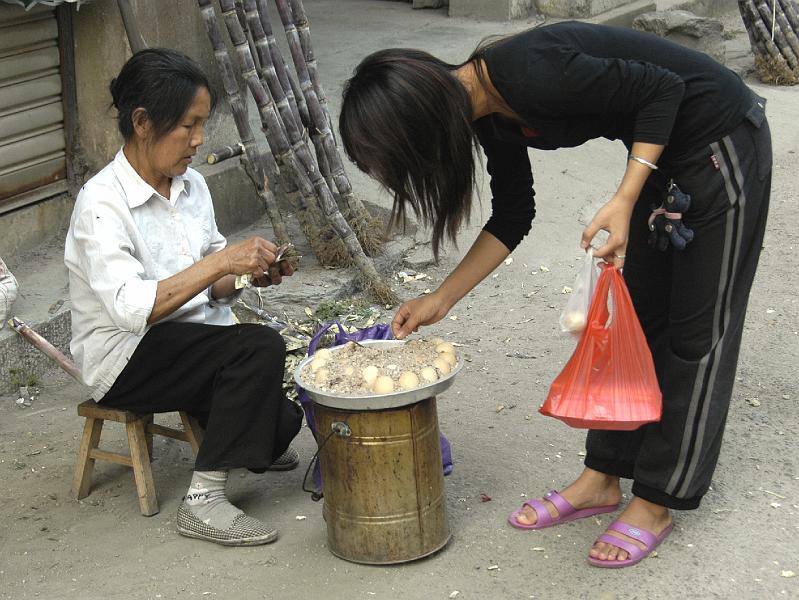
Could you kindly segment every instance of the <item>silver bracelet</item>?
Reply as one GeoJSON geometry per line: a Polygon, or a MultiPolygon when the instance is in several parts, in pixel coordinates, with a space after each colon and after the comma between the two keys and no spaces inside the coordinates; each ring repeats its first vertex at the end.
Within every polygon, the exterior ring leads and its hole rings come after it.
{"type": "Polygon", "coordinates": [[[628,154],[628,161],[633,160],[642,164],[648,167],[652,170],[658,170],[658,166],[651,162],[643,158],[630,154],[628,154]]]}

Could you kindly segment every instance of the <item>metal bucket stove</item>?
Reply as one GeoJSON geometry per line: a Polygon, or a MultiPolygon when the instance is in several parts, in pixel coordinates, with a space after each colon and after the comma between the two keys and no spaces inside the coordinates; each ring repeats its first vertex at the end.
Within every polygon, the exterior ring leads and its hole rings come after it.
{"type": "MultiPolygon", "coordinates": [[[[433,553],[445,546],[450,537],[447,515],[435,396],[449,388],[462,365],[461,359],[449,374],[433,383],[408,391],[396,391],[388,394],[348,396],[324,392],[302,380],[301,369],[313,359],[308,357],[295,369],[295,380],[306,389],[314,404],[324,496],[323,514],[327,524],[328,546],[333,555],[358,563],[387,564],[411,561],[433,553]]],[[[360,342],[375,348],[390,348],[406,343],[398,340],[376,341],[360,342]]]]}

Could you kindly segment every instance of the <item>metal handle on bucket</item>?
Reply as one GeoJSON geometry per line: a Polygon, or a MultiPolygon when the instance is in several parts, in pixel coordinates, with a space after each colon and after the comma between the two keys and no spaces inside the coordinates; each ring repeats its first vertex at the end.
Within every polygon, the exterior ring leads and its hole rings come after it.
{"type": "Polygon", "coordinates": [[[352,432],[350,428],[346,422],[336,421],[331,424],[332,433],[336,434],[338,437],[347,438],[351,437],[352,432]]]}
{"type": "Polygon", "coordinates": [[[342,421],[336,421],[331,424],[331,430],[320,445],[310,461],[303,478],[302,487],[303,491],[310,493],[313,501],[318,501],[323,498],[323,494],[313,489],[308,489],[306,486],[308,476],[312,469],[318,459],[319,454],[331,436],[336,435],[341,438],[349,438],[352,434],[351,429],[347,423],[342,421]]]}

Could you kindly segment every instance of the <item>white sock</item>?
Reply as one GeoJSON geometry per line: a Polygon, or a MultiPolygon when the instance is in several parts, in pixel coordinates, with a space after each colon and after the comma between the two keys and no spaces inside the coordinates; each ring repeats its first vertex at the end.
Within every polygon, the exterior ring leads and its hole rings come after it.
{"type": "Polygon", "coordinates": [[[225,489],[228,477],[228,471],[194,471],[191,483],[184,502],[191,512],[206,524],[220,530],[226,530],[231,527],[235,518],[243,512],[228,501],[225,494],[225,489]]]}

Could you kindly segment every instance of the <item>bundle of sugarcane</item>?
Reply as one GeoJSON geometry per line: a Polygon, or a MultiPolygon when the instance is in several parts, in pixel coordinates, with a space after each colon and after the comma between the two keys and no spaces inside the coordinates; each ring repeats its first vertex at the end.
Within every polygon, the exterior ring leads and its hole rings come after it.
{"type": "Polygon", "coordinates": [[[318,73],[317,64],[311,42],[309,23],[301,0],[291,0],[290,7],[287,0],[276,0],[276,4],[286,35],[295,69],[308,110],[311,130],[317,133],[317,148],[322,157],[319,162],[323,172],[328,171],[333,184],[341,199],[341,207],[349,222],[353,223],[358,238],[370,254],[378,252],[383,244],[378,234],[374,234],[382,229],[354,194],[332,131],[326,97],[318,73]]]}
{"type": "MultiPolygon", "coordinates": [[[[315,149],[304,129],[298,106],[292,107],[287,92],[292,86],[281,84],[278,74],[282,58],[271,51],[262,23],[264,13],[252,2],[244,2],[244,9],[248,29],[243,29],[234,0],[220,0],[220,6],[226,27],[236,55],[240,73],[257,105],[263,131],[274,160],[270,161],[270,168],[284,186],[286,182],[300,190],[296,197],[302,199],[302,206],[298,206],[298,218],[303,214],[307,224],[313,221],[319,206],[324,216],[323,227],[332,227],[344,247],[344,252],[337,256],[315,251],[322,262],[348,259],[360,269],[368,291],[380,302],[394,302],[398,299],[376,270],[373,263],[366,255],[354,232],[340,211],[332,191],[321,170],[315,149]],[[251,52],[250,47],[256,48],[259,69],[251,52]]],[[[231,88],[235,85],[231,64],[211,0],[197,0],[224,80],[229,80],[231,89],[225,84],[229,99],[239,94],[231,88]]],[[[320,239],[317,232],[305,231],[311,244],[320,239]]],[[[328,243],[327,252],[336,246],[328,243]]]]}
{"type": "Polygon", "coordinates": [[[786,85],[793,85],[799,83],[799,6],[795,0],[738,0],[738,6],[754,52],[756,69],[761,80],[765,82],[786,85]]]}
{"type": "MultiPolygon", "coordinates": [[[[326,98],[319,79],[317,65],[311,44],[310,31],[302,2],[292,0],[290,9],[286,2],[276,4],[286,33],[298,82],[291,75],[274,36],[266,0],[234,0],[238,15],[243,11],[246,16],[246,27],[241,28],[250,46],[257,48],[253,59],[264,86],[269,90],[279,110],[282,122],[293,146],[291,121],[286,116],[285,101],[301,136],[310,131],[312,141],[310,148],[316,156],[316,165],[332,193],[345,219],[352,227],[360,244],[367,254],[372,256],[381,252],[384,242],[381,224],[367,210],[363,204],[353,193],[331,127],[331,120],[326,105],[326,98]]],[[[335,260],[320,259],[335,265],[335,260]]]]}
{"type": "MultiPolygon", "coordinates": [[[[234,0],[243,5],[248,27],[243,30],[251,44],[256,47],[255,62],[264,85],[268,88],[280,109],[284,97],[297,125],[304,135],[306,130],[310,132],[312,141],[311,148],[316,156],[316,162],[345,219],[353,228],[358,240],[368,255],[381,253],[383,242],[382,227],[353,193],[333,134],[325,95],[319,79],[317,65],[312,48],[308,21],[301,0],[292,0],[290,8],[286,2],[275,2],[286,33],[298,84],[290,74],[274,35],[266,0],[234,0]]],[[[288,135],[292,133],[290,125],[283,112],[280,113],[288,135]]]]}

